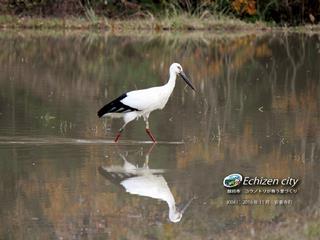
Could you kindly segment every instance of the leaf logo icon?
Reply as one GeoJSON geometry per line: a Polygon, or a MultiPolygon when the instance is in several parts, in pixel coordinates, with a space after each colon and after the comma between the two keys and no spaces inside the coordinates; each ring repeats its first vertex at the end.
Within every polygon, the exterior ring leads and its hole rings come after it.
{"type": "Polygon", "coordinates": [[[241,185],[242,179],[243,179],[242,175],[237,173],[234,173],[229,175],[224,178],[223,183],[224,187],[229,188],[235,188],[241,185]]]}

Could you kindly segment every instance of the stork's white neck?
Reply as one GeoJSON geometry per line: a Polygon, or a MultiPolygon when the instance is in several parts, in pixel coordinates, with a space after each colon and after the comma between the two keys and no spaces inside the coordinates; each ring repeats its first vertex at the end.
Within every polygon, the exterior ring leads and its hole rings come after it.
{"type": "Polygon", "coordinates": [[[165,85],[165,86],[168,90],[170,94],[171,94],[175,86],[177,74],[174,72],[170,72],[170,76],[168,81],[165,85]]]}
{"type": "Polygon", "coordinates": [[[161,91],[159,91],[159,98],[160,100],[157,107],[159,109],[163,109],[172,93],[175,86],[176,78],[176,73],[172,72],[172,74],[170,71],[170,76],[168,82],[162,86],[160,87],[161,91]]]}
{"type": "Polygon", "coordinates": [[[169,209],[169,217],[170,221],[175,222],[179,222],[181,220],[182,214],[179,212],[177,210],[174,199],[173,200],[173,196],[172,195],[172,200],[167,201],[169,209]]]}

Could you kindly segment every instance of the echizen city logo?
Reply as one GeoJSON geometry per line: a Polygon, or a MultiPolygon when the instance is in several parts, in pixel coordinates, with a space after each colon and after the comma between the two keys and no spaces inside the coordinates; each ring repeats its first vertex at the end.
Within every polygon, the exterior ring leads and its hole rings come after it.
{"type": "Polygon", "coordinates": [[[292,188],[295,188],[298,184],[300,180],[297,178],[288,177],[280,179],[279,178],[275,178],[257,177],[258,176],[253,177],[249,177],[247,176],[243,177],[240,173],[234,173],[229,175],[224,178],[223,183],[224,187],[229,188],[235,188],[241,186],[241,185],[246,186],[281,186],[285,187],[288,186],[292,188]]]}
{"type": "Polygon", "coordinates": [[[235,188],[241,185],[241,183],[243,179],[242,175],[238,173],[234,173],[229,175],[224,178],[223,183],[224,187],[229,188],[235,188]]]}

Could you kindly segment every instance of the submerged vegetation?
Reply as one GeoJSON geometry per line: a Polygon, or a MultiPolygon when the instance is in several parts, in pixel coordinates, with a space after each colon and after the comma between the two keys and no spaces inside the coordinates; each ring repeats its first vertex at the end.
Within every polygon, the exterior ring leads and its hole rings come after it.
{"type": "Polygon", "coordinates": [[[102,0],[9,0],[0,3],[0,26],[10,28],[16,27],[29,28],[102,28],[143,29],[166,30],[171,29],[186,30],[201,29],[210,30],[224,27],[227,29],[237,26],[244,27],[251,26],[253,22],[255,27],[262,27],[261,21],[268,25],[291,26],[302,25],[307,24],[316,25],[320,18],[320,6],[319,1],[307,1],[303,0],[291,1],[279,0],[281,1],[251,0],[184,0],[172,1],[164,0],[160,1],[144,0],[124,0],[118,1],[112,0],[108,1],[102,0]]]}

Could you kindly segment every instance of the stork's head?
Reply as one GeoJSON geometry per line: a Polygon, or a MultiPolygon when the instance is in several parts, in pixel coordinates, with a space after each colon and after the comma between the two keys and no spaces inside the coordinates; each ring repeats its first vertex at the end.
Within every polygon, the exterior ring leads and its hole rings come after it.
{"type": "Polygon", "coordinates": [[[195,91],[195,89],[192,83],[188,77],[187,77],[183,71],[183,70],[182,66],[178,63],[173,63],[172,65],[171,63],[170,70],[170,75],[174,75],[172,74],[179,75],[188,85],[189,86],[195,91]]]}
{"type": "Polygon", "coordinates": [[[169,217],[170,221],[175,223],[180,221],[182,217],[182,213],[177,211],[173,211],[175,212],[169,212],[169,217]]]}
{"type": "Polygon", "coordinates": [[[183,72],[182,66],[178,63],[173,63],[172,65],[171,63],[170,69],[170,73],[173,73],[178,74],[182,72],[183,72]]]}
{"type": "Polygon", "coordinates": [[[185,211],[189,206],[194,199],[194,197],[192,197],[185,205],[180,207],[176,207],[175,205],[169,205],[169,218],[171,222],[175,222],[175,223],[180,221],[185,211]]]}

